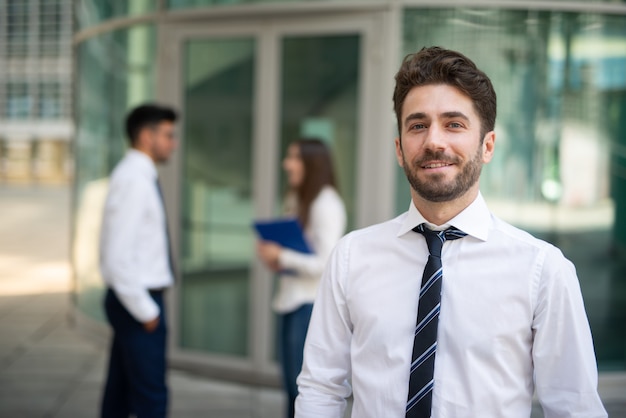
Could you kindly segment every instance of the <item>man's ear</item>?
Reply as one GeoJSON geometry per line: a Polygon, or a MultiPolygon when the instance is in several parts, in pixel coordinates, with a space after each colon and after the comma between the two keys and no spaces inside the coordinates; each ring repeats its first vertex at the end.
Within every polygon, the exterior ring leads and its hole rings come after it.
{"type": "Polygon", "coordinates": [[[495,131],[491,131],[486,133],[484,138],[482,146],[483,154],[483,163],[489,163],[493,156],[495,148],[495,142],[496,138],[495,131]]]}
{"type": "Polygon", "coordinates": [[[135,148],[137,148],[143,150],[147,149],[150,145],[151,135],[152,133],[149,127],[144,127],[137,133],[137,137],[135,143],[135,148]]]}
{"type": "Polygon", "coordinates": [[[394,141],[397,161],[400,167],[403,167],[404,163],[404,160],[402,154],[402,150],[401,139],[398,135],[398,137],[396,137],[394,141]]]}

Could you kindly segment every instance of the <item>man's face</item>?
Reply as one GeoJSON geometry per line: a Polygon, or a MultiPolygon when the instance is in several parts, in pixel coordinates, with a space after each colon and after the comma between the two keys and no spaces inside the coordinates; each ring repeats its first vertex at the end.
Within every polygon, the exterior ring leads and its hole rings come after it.
{"type": "Polygon", "coordinates": [[[463,197],[469,192],[473,194],[478,192],[480,172],[483,164],[491,161],[495,138],[494,132],[487,133],[481,143],[481,126],[479,118],[470,99],[454,87],[442,84],[415,87],[408,94],[403,105],[400,138],[396,138],[396,155],[415,193],[423,199],[432,202],[447,202],[463,197]]]}
{"type": "Polygon", "coordinates": [[[156,163],[163,163],[167,161],[178,144],[176,139],[174,123],[167,121],[163,121],[153,127],[148,128],[150,137],[149,144],[149,151],[152,158],[156,163]]]}

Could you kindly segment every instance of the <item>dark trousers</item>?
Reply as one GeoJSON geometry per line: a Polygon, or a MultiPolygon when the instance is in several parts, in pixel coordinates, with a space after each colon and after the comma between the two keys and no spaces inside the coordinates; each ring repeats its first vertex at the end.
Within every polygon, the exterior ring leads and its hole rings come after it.
{"type": "Polygon", "coordinates": [[[301,370],[303,361],[303,353],[304,345],[312,310],[313,304],[304,304],[296,310],[279,316],[279,353],[284,385],[287,395],[287,418],[293,418],[295,414],[295,402],[298,392],[296,379],[301,370]]]}
{"type": "Polygon", "coordinates": [[[151,295],[161,310],[160,322],[156,330],[150,333],[144,330],[143,324],[134,319],[122,305],[113,291],[109,288],[105,297],[105,312],[113,330],[113,339],[111,345],[108,374],[101,407],[101,418],[128,418],[132,413],[138,418],[162,418],[167,416],[168,391],[166,384],[166,319],[162,292],[151,292],[151,295]]]}

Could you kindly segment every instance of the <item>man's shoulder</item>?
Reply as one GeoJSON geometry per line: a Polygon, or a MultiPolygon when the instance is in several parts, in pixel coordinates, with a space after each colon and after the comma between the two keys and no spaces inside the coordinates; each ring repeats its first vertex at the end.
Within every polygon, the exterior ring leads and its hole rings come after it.
{"type": "Polygon", "coordinates": [[[117,201],[123,201],[132,198],[133,203],[142,200],[141,196],[146,196],[146,193],[150,193],[151,187],[153,181],[150,177],[150,175],[140,168],[137,168],[132,159],[124,158],[115,166],[110,175],[108,185],[108,198],[117,201]]]}
{"type": "Polygon", "coordinates": [[[149,178],[149,173],[141,163],[136,158],[132,158],[132,155],[127,154],[118,162],[111,172],[110,179],[111,182],[134,182],[145,183],[149,178]]]}
{"type": "Polygon", "coordinates": [[[111,176],[118,175],[120,173],[124,173],[130,170],[132,170],[135,164],[129,153],[127,153],[122,155],[115,165],[111,171],[111,176]]]}
{"type": "Polygon", "coordinates": [[[392,237],[396,237],[407,215],[406,212],[392,219],[354,230],[344,236],[343,240],[348,241],[366,242],[369,240],[383,241],[392,237]]]}
{"type": "Polygon", "coordinates": [[[500,238],[505,239],[520,246],[525,246],[542,250],[545,250],[551,248],[557,248],[548,242],[542,239],[537,237],[530,232],[514,225],[492,214],[492,233],[498,234],[500,238]]]}
{"type": "Polygon", "coordinates": [[[311,208],[313,210],[317,210],[326,208],[330,207],[334,209],[338,209],[345,210],[344,204],[342,199],[337,190],[333,187],[329,186],[326,186],[321,189],[319,193],[312,203],[311,208]]]}

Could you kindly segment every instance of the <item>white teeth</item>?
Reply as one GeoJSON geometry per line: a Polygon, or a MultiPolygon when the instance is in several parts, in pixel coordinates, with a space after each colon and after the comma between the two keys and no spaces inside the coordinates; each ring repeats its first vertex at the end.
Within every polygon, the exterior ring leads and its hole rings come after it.
{"type": "Polygon", "coordinates": [[[446,163],[436,163],[434,164],[430,164],[425,166],[425,168],[437,168],[442,167],[450,165],[446,163]]]}

